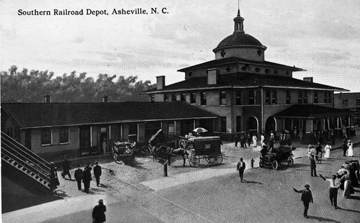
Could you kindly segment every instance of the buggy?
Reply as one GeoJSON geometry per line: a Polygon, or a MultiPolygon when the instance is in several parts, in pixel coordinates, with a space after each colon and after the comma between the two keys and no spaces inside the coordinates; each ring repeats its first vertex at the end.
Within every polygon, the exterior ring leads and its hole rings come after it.
{"type": "Polygon", "coordinates": [[[198,166],[200,163],[201,159],[205,159],[206,160],[208,164],[212,165],[221,164],[223,160],[223,156],[221,152],[221,148],[222,142],[219,136],[208,136],[206,137],[195,137],[189,138],[187,142],[186,141],[187,146],[184,148],[188,148],[189,152],[189,162],[190,166],[198,166]]]}
{"type": "Polygon", "coordinates": [[[290,166],[293,165],[294,161],[293,155],[292,151],[296,149],[295,147],[287,146],[282,145],[277,148],[273,148],[271,152],[264,154],[260,157],[259,166],[262,168],[266,167],[268,168],[272,168],[276,170],[278,169],[280,163],[286,163],[290,166]]]}

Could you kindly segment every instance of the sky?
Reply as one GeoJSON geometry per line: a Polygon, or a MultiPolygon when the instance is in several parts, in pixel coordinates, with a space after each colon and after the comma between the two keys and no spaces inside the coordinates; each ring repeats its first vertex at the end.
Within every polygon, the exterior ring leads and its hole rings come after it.
{"type": "MultiPolygon", "coordinates": [[[[184,74],[176,70],[215,59],[215,55],[212,51],[223,39],[233,33],[234,24],[233,19],[237,15],[238,0],[177,0],[121,0],[78,0],[74,1],[48,0],[1,0],[0,5],[0,32],[0,71],[6,71],[14,64],[20,69],[53,71],[56,77],[74,71],[78,73],[85,72],[90,76],[95,78],[100,74],[128,76],[138,76],[138,80],[156,82],[156,76],[166,75],[166,85],[184,80],[184,74]],[[138,8],[145,10],[149,14],[113,14],[113,10],[134,10],[138,8]],[[54,15],[54,9],[61,11],[65,9],[75,11],[83,10],[84,15],[54,15]],[[52,15],[19,15],[18,9],[25,11],[50,11],[52,15]],[[88,10],[106,10],[107,15],[87,15],[88,10]],[[159,14],[151,14],[151,8],[157,8],[159,14]],[[164,13],[160,12],[165,7],[164,13]]],[[[294,72],[294,78],[313,77],[315,82],[347,89],[353,92],[360,92],[360,0],[240,0],[241,15],[244,19],[244,30],[266,46],[265,57],[266,61],[302,68],[307,71],[294,72]]]]}

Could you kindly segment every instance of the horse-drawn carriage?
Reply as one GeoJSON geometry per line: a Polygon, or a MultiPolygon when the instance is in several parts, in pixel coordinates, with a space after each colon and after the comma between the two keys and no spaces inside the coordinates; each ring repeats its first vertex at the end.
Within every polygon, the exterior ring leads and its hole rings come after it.
{"type": "Polygon", "coordinates": [[[136,143],[126,142],[114,142],[114,146],[110,149],[112,149],[112,155],[116,163],[121,162],[122,162],[126,165],[134,166],[135,162],[135,157],[136,143]]]}
{"type": "MultiPolygon", "coordinates": [[[[273,148],[270,152],[263,152],[261,157],[260,158],[259,165],[261,168],[268,167],[275,169],[275,170],[278,169],[280,163],[287,163],[290,167],[294,162],[293,155],[292,151],[296,149],[295,147],[287,146],[282,145],[277,148],[273,148]]],[[[262,152],[263,151],[265,149],[263,148],[262,152]]]]}
{"type": "Polygon", "coordinates": [[[221,148],[222,142],[219,136],[208,136],[206,137],[197,137],[189,138],[187,144],[190,145],[186,148],[189,148],[190,153],[189,154],[189,164],[192,166],[198,166],[200,163],[201,159],[205,159],[206,160],[208,164],[212,165],[221,164],[223,160],[223,156],[221,152],[221,148]]]}
{"type": "Polygon", "coordinates": [[[149,149],[154,158],[165,160],[170,160],[171,157],[180,157],[184,160],[183,165],[185,165],[185,159],[188,158],[190,166],[198,166],[201,159],[205,159],[209,164],[213,165],[222,163],[223,157],[221,152],[221,148],[222,142],[218,136],[199,137],[183,138],[178,142],[170,142],[168,137],[161,129],[151,137],[149,141],[149,149]],[[180,148],[174,148],[176,144],[180,144],[180,148]]]}

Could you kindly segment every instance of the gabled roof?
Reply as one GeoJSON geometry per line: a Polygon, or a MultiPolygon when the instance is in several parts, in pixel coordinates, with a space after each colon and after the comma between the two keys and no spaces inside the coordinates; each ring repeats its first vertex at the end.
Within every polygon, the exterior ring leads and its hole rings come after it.
{"type": "Polygon", "coordinates": [[[296,104],[287,109],[276,114],[274,117],[281,118],[303,118],[310,119],[325,118],[338,116],[356,114],[352,111],[347,109],[339,109],[330,107],[326,107],[318,105],[310,104],[296,104]]]}
{"type": "Polygon", "coordinates": [[[217,116],[209,112],[183,102],[108,102],[104,103],[3,103],[2,107],[13,119],[22,128],[32,128],[43,127],[62,126],[109,123],[118,123],[142,121],[177,120],[184,119],[197,119],[216,118],[217,116]]]}
{"type": "Polygon", "coordinates": [[[295,71],[304,71],[303,69],[293,66],[293,67],[281,64],[271,62],[267,61],[260,62],[258,61],[253,61],[239,58],[235,57],[228,57],[230,58],[218,59],[217,59],[209,61],[195,65],[178,70],[178,71],[183,72],[190,70],[204,68],[216,68],[217,66],[229,64],[239,63],[243,63],[252,65],[265,66],[281,68],[288,69],[295,71]]]}
{"type": "Polygon", "coordinates": [[[242,73],[235,76],[233,75],[221,75],[222,80],[218,84],[214,85],[207,85],[207,77],[202,77],[192,78],[179,82],[166,86],[162,90],[152,89],[144,92],[145,94],[149,93],[179,91],[198,90],[202,90],[218,88],[252,88],[262,86],[262,87],[285,88],[292,89],[317,90],[340,91],[346,91],[346,89],[305,81],[289,77],[270,75],[258,74],[246,73],[242,73]]]}

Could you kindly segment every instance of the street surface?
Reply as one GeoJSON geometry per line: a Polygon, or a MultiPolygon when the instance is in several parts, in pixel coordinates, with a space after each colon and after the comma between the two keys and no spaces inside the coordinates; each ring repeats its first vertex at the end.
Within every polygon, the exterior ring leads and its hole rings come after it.
{"type": "MultiPolygon", "coordinates": [[[[96,187],[94,179],[91,183],[90,194],[77,190],[76,182],[65,179],[60,179],[61,183],[56,194],[63,199],[3,214],[3,222],[91,222],[91,215],[92,207],[97,204],[98,199],[102,198],[107,206],[107,222],[256,222],[347,222],[351,223],[360,222],[360,188],[355,188],[355,193],[348,199],[344,198],[340,189],[337,202],[340,209],[336,210],[330,205],[328,191],[330,184],[319,177],[310,177],[309,159],[305,156],[306,151],[305,144],[294,150],[295,162],[293,166],[281,165],[278,170],[257,167],[260,148],[252,148],[242,149],[234,147],[234,143],[225,143],[222,150],[226,156],[222,165],[216,166],[208,166],[204,160],[201,161],[202,165],[196,168],[182,165],[182,159],[174,161],[168,168],[168,177],[164,177],[163,166],[148,157],[142,158],[136,158],[138,163],[135,167],[126,166],[107,160],[98,160],[103,168],[103,174],[100,187],[96,187]],[[303,205],[300,199],[301,194],[295,193],[292,188],[301,189],[308,183],[313,194],[314,202],[310,204],[309,219],[302,217],[303,205]],[[242,156],[247,164],[244,177],[245,181],[241,184],[236,167],[236,163],[242,156]],[[252,169],[250,161],[253,157],[255,161],[252,169]]],[[[331,150],[331,159],[323,160],[317,167],[318,175],[321,174],[327,178],[334,174],[346,160],[359,159],[360,148],[358,144],[355,148],[355,157],[342,157],[342,150],[331,150]]]]}

